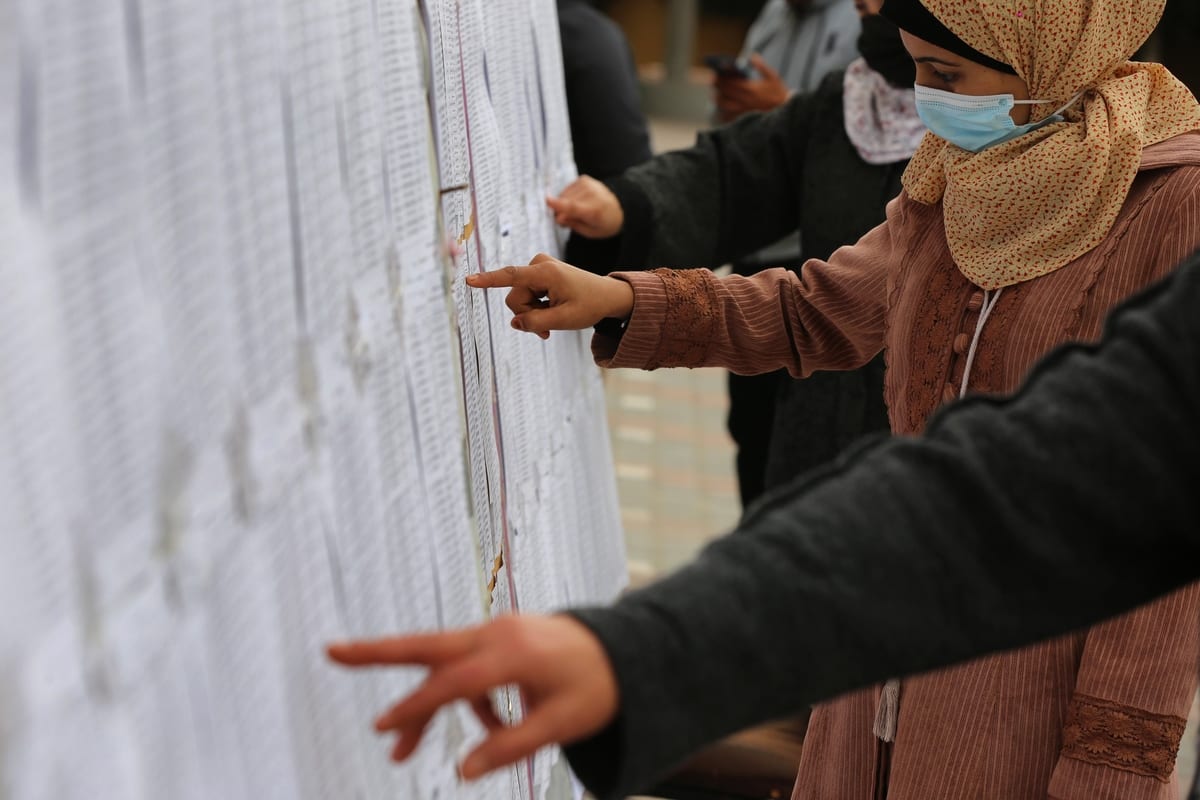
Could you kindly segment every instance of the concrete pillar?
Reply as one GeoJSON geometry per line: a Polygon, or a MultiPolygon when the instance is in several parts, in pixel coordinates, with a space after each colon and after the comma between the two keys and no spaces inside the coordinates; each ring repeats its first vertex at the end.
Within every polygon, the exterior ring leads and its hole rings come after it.
{"type": "Polygon", "coordinates": [[[708,86],[693,84],[689,77],[694,60],[699,14],[699,0],[668,0],[666,42],[666,79],[660,82],[646,83],[642,85],[644,106],[648,114],[697,120],[704,120],[708,114],[709,98],[708,86]]]}
{"type": "Polygon", "coordinates": [[[698,21],[698,0],[669,0],[667,26],[666,63],[668,80],[686,82],[693,62],[693,53],[695,46],[698,21]]]}

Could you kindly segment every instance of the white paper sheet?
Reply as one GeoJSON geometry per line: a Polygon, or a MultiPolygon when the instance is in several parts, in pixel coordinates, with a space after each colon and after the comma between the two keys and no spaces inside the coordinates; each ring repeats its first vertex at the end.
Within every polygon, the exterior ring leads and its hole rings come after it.
{"type": "Polygon", "coordinates": [[[344,331],[349,280],[352,269],[351,229],[346,190],[350,181],[338,39],[338,0],[292,0],[285,4],[286,78],[284,82],[284,133],[291,198],[293,254],[302,292],[300,306],[304,331],[314,342],[322,342],[344,331]]]}
{"type": "Polygon", "coordinates": [[[0,628],[36,632],[71,614],[77,602],[72,535],[73,525],[82,515],[82,490],[65,349],[65,328],[56,308],[57,290],[48,261],[44,231],[8,193],[0,197],[0,248],[7,255],[0,259],[0,281],[7,288],[0,298],[0,434],[5,454],[0,503],[4,507],[3,538],[5,573],[11,573],[9,580],[0,580],[0,628]]]}
{"type": "Polygon", "coordinates": [[[297,295],[288,190],[288,163],[283,124],[284,98],[281,77],[284,67],[282,0],[246,3],[241,0],[217,0],[213,15],[217,73],[219,149],[222,155],[222,203],[225,216],[227,251],[225,256],[234,282],[238,328],[238,382],[245,405],[253,405],[265,399],[294,377],[299,330],[296,311],[297,295]]]}
{"type": "MultiPolygon", "coordinates": [[[[485,473],[472,467],[472,483],[465,482],[467,441],[462,418],[463,400],[459,353],[453,349],[452,332],[446,320],[447,305],[439,261],[436,257],[404,263],[400,269],[404,280],[402,316],[409,377],[408,394],[413,410],[414,437],[419,449],[419,472],[427,494],[431,522],[429,529],[438,576],[444,587],[440,593],[442,622],[452,627],[479,621],[482,611],[480,596],[489,578],[492,561],[488,561],[486,574],[473,537],[472,513],[478,513],[479,505],[471,510],[468,486],[480,486],[476,495],[487,493],[485,473]],[[469,559],[475,567],[463,569],[464,559],[469,559]]],[[[489,515],[483,522],[491,530],[489,515]]]]}
{"type": "Polygon", "coordinates": [[[348,795],[372,796],[372,776],[376,773],[363,762],[372,752],[366,749],[366,719],[361,711],[356,712],[355,691],[350,676],[336,671],[321,657],[325,644],[345,638],[347,624],[340,616],[336,567],[330,560],[331,521],[326,514],[320,485],[310,476],[297,480],[271,511],[261,534],[269,537],[275,550],[270,557],[282,642],[281,655],[285,677],[286,705],[293,741],[300,797],[313,798],[348,795]]]}
{"type": "Polygon", "coordinates": [[[38,43],[40,107],[37,135],[41,164],[40,209],[58,289],[61,315],[70,322],[65,337],[80,435],[79,456],[88,478],[83,487],[87,501],[86,537],[101,547],[132,519],[154,504],[163,407],[160,403],[164,369],[161,322],[153,298],[148,294],[131,235],[138,223],[140,167],[134,161],[128,57],[120,7],[112,3],[80,4],[59,0],[40,4],[42,41],[38,43]]]}
{"type": "Polygon", "coordinates": [[[180,448],[195,449],[220,437],[229,426],[235,404],[237,325],[234,285],[227,261],[220,167],[213,31],[211,13],[202,6],[176,7],[162,2],[141,5],[139,55],[132,69],[134,137],[140,156],[141,198],[135,247],[149,293],[160,310],[166,353],[164,403],[167,413],[164,423],[180,448]]]}
{"type": "Polygon", "coordinates": [[[220,720],[218,727],[228,736],[239,762],[232,768],[240,782],[238,797],[300,796],[292,735],[293,722],[288,712],[281,621],[274,594],[271,555],[263,530],[240,530],[238,550],[216,565],[204,603],[207,662],[215,693],[221,700],[214,705],[220,720]]]}
{"type": "MultiPolygon", "coordinates": [[[[553,5],[546,0],[435,0],[420,5],[358,0],[226,0],[184,5],[163,0],[21,0],[0,9],[0,102],[13,109],[0,134],[0,452],[0,794],[16,800],[98,798],[566,798],[566,781],[553,781],[555,750],[467,787],[455,766],[484,733],[465,707],[442,712],[413,763],[395,768],[368,721],[421,680],[420,669],[349,673],[327,664],[322,649],[331,640],[459,627],[514,609],[543,610],[610,597],[622,561],[600,390],[582,337],[556,335],[549,344],[512,332],[501,292],[467,291],[462,278],[558,247],[542,197],[571,171],[553,5]]],[[[502,690],[501,712],[516,719],[521,698],[502,690]]]]}

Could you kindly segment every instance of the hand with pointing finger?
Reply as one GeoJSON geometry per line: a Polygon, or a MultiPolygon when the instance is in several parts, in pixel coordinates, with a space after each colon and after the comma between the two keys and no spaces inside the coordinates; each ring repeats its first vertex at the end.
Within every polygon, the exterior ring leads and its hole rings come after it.
{"type": "Polygon", "coordinates": [[[569,616],[506,616],[475,628],[442,633],[331,645],[327,651],[333,661],[352,668],[406,665],[427,666],[430,671],[422,686],[376,719],[375,731],[399,735],[391,757],[399,762],[412,755],[432,717],[443,705],[459,700],[468,701],[488,732],[485,740],[462,762],[462,777],[473,780],[490,771],[532,756],[539,748],[556,743],[568,744],[597,733],[616,717],[619,694],[615,676],[602,645],[589,629],[569,616]],[[492,707],[488,691],[508,685],[518,685],[524,700],[526,716],[510,728],[502,723],[492,707]]]}
{"type": "Polygon", "coordinates": [[[581,176],[564,190],[558,198],[548,197],[546,201],[549,208],[554,212],[556,224],[566,227],[587,238],[594,239],[612,238],[620,233],[624,224],[624,211],[616,195],[603,183],[589,176],[581,176]]]}
{"type": "Polygon", "coordinates": [[[508,266],[498,270],[467,276],[466,283],[473,288],[511,288],[505,302],[515,315],[511,324],[515,329],[534,333],[546,340],[552,330],[579,330],[588,328],[607,318],[625,319],[632,313],[634,296],[632,286],[619,279],[596,275],[574,267],[545,254],[538,254],[527,267],[508,266]]]}

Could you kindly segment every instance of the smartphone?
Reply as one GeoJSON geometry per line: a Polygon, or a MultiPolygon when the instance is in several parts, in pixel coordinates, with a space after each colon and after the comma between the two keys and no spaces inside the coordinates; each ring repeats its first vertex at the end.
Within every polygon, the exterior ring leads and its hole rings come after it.
{"type": "Polygon", "coordinates": [[[726,55],[709,55],[704,58],[704,64],[722,78],[743,79],[753,78],[755,72],[748,60],[726,55]]]}

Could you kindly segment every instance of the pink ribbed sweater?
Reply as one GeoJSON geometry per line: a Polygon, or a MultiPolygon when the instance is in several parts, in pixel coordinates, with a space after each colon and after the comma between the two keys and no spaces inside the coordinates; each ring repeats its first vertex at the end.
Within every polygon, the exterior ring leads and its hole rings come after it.
{"type": "MultiPolygon", "coordinates": [[[[873,736],[880,687],[855,693],[815,708],[805,744],[794,800],[929,800],[936,798],[1175,800],[1174,757],[1195,687],[1200,649],[1200,590],[1199,584],[1130,614],[1082,633],[903,681],[895,744],[885,745],[873,736]]],[[[806,263],[801,279],[785,269],[722,280],[703,270],[619,274],[635,288],[635,310],[621,342],[597,336],[592,347],[599,364],[612,367],[721,366],[746,374],[786,367],[795,375],[858,367],[886,348],[889,369],[885,389],[894,433],[917,434],[935,409],[958,396],[984,296],[955,267],[945,241],[942,207],[920,205],[903,196],[890,203],[886,222],[828,261],[806,263]]],[[[1116,224],[1102,245],[1050,275],[1005,289],[981,333],[969,382],[970,392],[1006,393],[1015,389],[1039,357],[1064,341],[1098,339],[1106,313],[1120,300],[1166,274],[1200,245],[1200,131],[1145,149],[1142,168],[1116,224]]],[[[1033,453],[1030,458],[1053,470],[1053,453],[1033,453]]]]}

